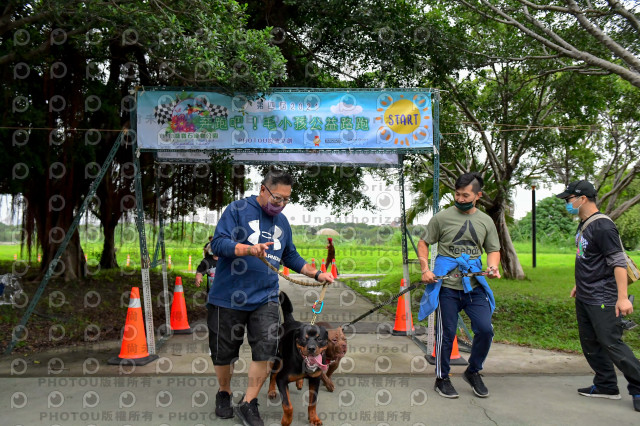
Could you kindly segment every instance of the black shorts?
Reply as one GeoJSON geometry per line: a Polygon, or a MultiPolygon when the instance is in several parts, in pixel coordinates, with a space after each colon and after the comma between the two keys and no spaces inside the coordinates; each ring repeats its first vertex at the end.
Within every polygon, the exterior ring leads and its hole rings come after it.
{"type": "Polygon", "coordinates": [[[208,313],[209,343],[213,365],[228,365],[234,362],[239,356],[239,350],[244,340],[245,327],[248,331],[248,341],[251,348],[253,361],[267,361],[272,360],[276,357],[280,334],[280,309],[278,303],[269,302],[253,311],[243,311],[207,304],[208,313]]]}

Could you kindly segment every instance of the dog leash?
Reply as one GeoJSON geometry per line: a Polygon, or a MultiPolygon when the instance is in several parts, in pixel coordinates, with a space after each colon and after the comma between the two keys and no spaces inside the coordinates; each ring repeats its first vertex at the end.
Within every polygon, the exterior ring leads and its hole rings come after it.
{"type": "Polygon", "coordinates": [[[293,283],[298,284],[304,286],[323,286],[319,298],[314,303],[312,307],[313,316],[310,324],[314,325],[318,315],[321,313],[324,306],[324,299],[326,292],[328,288],[328,282],[315,282],[311,283],[304,281],[296,280],[292,278],[286,276],[277,269],[272,265],[263,257],[259,257],[268,267],[274,271],[281,277],[293,283]],[[319,307],[317,310],[316,308],[319,303],[319,307]]]}
{"type": "Polygon", "coordinates": [[[263,257],[258,257],[262,262],[266,264],[269,268],[278,274],[278,275],[286,280],[299,285],[311,287],[315,287],[325,285],[325,283],[319,282],[311,282],[299,280],[294,279],[286,276],[276,268],[263,257]]]}
{"type": "MultiPolygon", "coordinates": [[[[410,286],[396,294],[390,297],[387,301],[380,304],[369,310],[369,311],[350,322],[343,325],[342,326],[343,329],[352,325],[378,310],[394,301],[406,293],[422,285],[428,284],[422,281],[419,281],[410,286]]],[[[484,276],[488,274],[485,272],[473,272],[469,273],[463,273],[449,274],[441,276],[435,276],[436,281],[437,280],[452,278],[470,277],[477,276],[484,276]]]]}
{"type": "Polygon", "coordinates": [[[312,307],[313,316],[311,322],[309,324],[314,325],[317,318],[317,315],[321,313],[324,306],[324,304],[323,300],[325,296],[327,288],[328,288],[328,284],[329,283],[325,282],[322,289],[318,300],[315,301],[312,307]],[[316,307],[319,302],[320,306],[316,311],[316,307]]]}

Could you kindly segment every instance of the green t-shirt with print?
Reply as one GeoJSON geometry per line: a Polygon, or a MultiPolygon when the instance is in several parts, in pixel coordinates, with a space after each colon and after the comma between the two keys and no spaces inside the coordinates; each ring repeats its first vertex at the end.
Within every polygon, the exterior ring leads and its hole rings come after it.
{"type": "MultiPolygon", "coordinates": [[[[498,234],[495,225],[489,216],[476,208],[474,213],[467,214],[452,206],[436,214],[430,221],[422,239],[429,245],[438,244],[438,254],[443,256],[456,258],[465,253],[469,255],[471,259],[479,258],[484,251],[488,253],[500,251],[500,244],[498,234]]],[[[443,286],[463,291],[462,278],[449,278],[443,281],[443,286]]],[[[478,283],[475,277],[471,277],[471,286],[476,287],[478,283]]],[[[451,273],[459,273],[459,269],[455,268],[451,273]]]]}

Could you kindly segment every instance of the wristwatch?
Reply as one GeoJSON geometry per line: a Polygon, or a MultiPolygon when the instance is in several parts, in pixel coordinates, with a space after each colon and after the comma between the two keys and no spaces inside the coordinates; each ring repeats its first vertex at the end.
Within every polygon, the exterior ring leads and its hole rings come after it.
{"type": "Polygon", "coordinates": [[[315,280],[318,281],[318,278],[321,273],[322,273],[321,270],[317,270],[317,271],[314,277],[315,280]]]}

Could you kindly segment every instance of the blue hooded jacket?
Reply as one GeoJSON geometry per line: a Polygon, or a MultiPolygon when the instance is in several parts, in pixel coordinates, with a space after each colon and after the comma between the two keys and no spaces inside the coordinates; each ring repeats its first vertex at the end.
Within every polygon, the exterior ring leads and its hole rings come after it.
{"type": "MultiPolygon", "coordinates": [[[[457,267],[459,268],[462,273],[477,272],[482,272],[482,263],[481,258],[471,259],[468,254],[464,253],[460,257],[455,258],[438,255],[436,258],[435,265],[433,272],[436,276],[446,275],[457,267]]],[[[418,320],[423,320],[433,312],[437,308],[439,301],[439,294],[442,284],[442,279],[427,285],[421,301],[418,316],[418,320]]],[[[476,276],[477,281],[484,289],[488,297],[492,314],[495,309],[495,299],[487,281],[484,276],[476,276]]],[[[470,277],[462,277],[464,292],[467,293],[472,291],[470,277]]]]}
{"type": "Polygon", "coordinates": [[[269,302],[278,302],[279,286],[279,276],[255,256],[235,256],[235,248],[238,243],[253,245],[261,243],[274,242],[267,250],[266,260],[277,269],[281,263],[299,273],[306,262],[298,253],[292,239],[291,228],[287,219],[282,213],[272,217],[263,211],[254,195],[231,203],[224,211],[216,227],[211,246],[213,253],[219,256],[214,281],[208,295],[208,303],[222,307],[247,311],[252,311],[269,302]]]}

